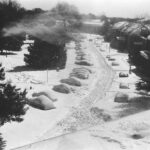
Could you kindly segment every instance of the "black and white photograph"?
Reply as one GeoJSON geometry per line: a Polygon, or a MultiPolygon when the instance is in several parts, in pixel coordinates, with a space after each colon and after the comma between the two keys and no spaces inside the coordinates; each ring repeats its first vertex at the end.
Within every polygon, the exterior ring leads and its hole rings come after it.
{"type": "Polygon", "coordinates": [[[0,150],[150,150],[150,0],[0,0],[0,150]]]}

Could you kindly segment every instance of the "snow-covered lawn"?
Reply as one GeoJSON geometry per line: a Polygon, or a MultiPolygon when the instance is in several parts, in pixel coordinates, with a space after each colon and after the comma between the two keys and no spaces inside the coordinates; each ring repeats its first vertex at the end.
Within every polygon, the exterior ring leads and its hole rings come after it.
{"type": "MultiPolygon", "coordinates": [[[[35,150],[40,150],[42,149],[47,150],[50,148],[60,150],[72,150],[70,149],[79,150],[124,150],[122,149],[131,150],[150,150],[150,118],[149,120],[150,112],[150,107],[149,102],[145,103],[146,102],[140,103],[137,102],[133,103],[118,103],[114,102],[115,95],[119,91],[131,95],[139,92],[136,90],[135,83],[141,79],[137,75],[132,72],[127,78],[119,78],[119,72],[129,73],[128,55],[126,54],[120,53],[113,49],[109,49],[109,44],[101,41],[103,40],[97,40],[97,35],[86,35],[89,42],[93,49],[97,49],[101,54],[105,60],[109,67],[111,67],[115,72],[115,76],[112,84],[110,88],[106,88],[106,95],[101,99],[96,100],[92,105],[93,111],[94,112],[92,117],[94,121],[93,127],[87,129],[83,129],[79,130],[81,131],[71,130],[76,132],[50,139],[48,139],[49,136],[52,132],[48,133],[38,141],[41,141],[34,144],[28,145],[19,149],[20,150],[30,149],[35,150]],[[119,88],[120,83],[128,84],[129,89],[123,89],[119,88]],[[117,62],[119,65],[115,66],[111,66],[113,61],[117,62]],[[114,61],[107,59],[108,54],[114,61]],[[102,122],[100,121],[99,118],[102,118],[106,121],[102,122]],[[42,141],[43,139],[47,139],[47,140],[42,141]],[[98,122],[95,122],[97,118],[98,122]]],[[[80,115],[79,115],[82,119],[77,120],[81,124],[87,123],[91,124],[91,119],[85,117],[90,116],[87,110],[87,116],[79,111],[80,115]]],[[[104,70],[100,71],[99,78],[101,75],[101,80],[107,78],[104,70]]],[[[66,125],[69,125],[71,127],[75,127],[69,122],[73,122],[72,120],[68,120],[68,122],[65,120],[68,123],[62,122],[66,125]]],[[[99,63],[103,63],[103,61],[96,61],[99,63]]],[[[96,83],[104,83],[99,81],[96,83]]],[[[66,119],[74,119],[69,117],[66,119]]],[[[100,86],[105,86],[104,84],[100,86]]]]}
{"type": "MultiPolygon", "coordinates": [[[[57,124],[59,122],[63,119],[69,114],[72,107],[78,107],[81,103],[84,98],[93,90],[101,72],[101,71],[97,69],[99,65],[97,56],[89,49],[86,40],[81,43],[83,48],[85,49],[85,52],[89,54],[91,60],[94,65],[89,68],[93,71],[88,80],[79,80],[83,83],[81,87],[72,87],[72,93],[68,94],[64,94],[58,93],[52,90],[52,87],[55,85],[60,84],[60,80],[63,79],[68,78],[70,73],[72,72],[73,68],[83,67],[79,65],[75,65],[75,59],[76,55],[75,50],[75,44],[76,43],[72,42],[67,45],[67,61],[66,68],[58,72],[55,70],[40,70],[35,70],[29,69],[25,67],[24,58],[24,54],[28,52],[25,44],[22,48],[23,50],[19,52],[15,52],[15,55],[1,56],[0,54],[0,59],[5,67],[6,73],[6,79],[11,80],[13,84],[22,89],[26,88],[28,91],[28,98],[32,98],[32,93],[42,90],[47,90],[51,91],[54,96],[59,100],[54,103],[56,109],[48,111],[44,111],[29,107],[30,108],[27,113],[24,117],[24,121],[20,123],[16,123],[14,122],[10,123],[6,123],[5,125],[0,128],[0,132],[7,143],[6,149],[22,146],[36,141],[45,135],[46,131],[51,131],[57,124]]],[[[53,132],[53,136],[57,135],[58,133],[53,132]]]]}
{"type": "Polygon", "coordinates": [[[53,85],[59,84],[61,79],[67,79],[73,68],[78,68],[82,66],[76,65],[75,64],[76,55],[74,42],[68,44],[67,47],[67,64],[65,69],[58,72],[55,70],[48,71],[48,83],[47,80],[47,70],[40,71],[28,70],[19,71],[20,67],[17,71],[9,71],[18,66],[24,66],[23,54],[28,52],[25,48],[25,46],[23,51],[16,53],[18,54],[6,57],[1,55],[0,57],[7,71],[7,78],[12,80],[18,87],[27,88],[29,92],[28,96],[30,97],[34,91],[38,91],[42,89],[50,90],[58,100],[58,101],[53,104],[56,106],[56,110],[44,111],[38,110],[30,107],[30,109],[24,117],[24,121],[21,123],[8,123],[1,128],[0,131],[7,142],[7,149],[22,146],[27,144],[27,146],[20,148],[20,150],[30,149],[42,150],[40,149],[48,150],[51,148],[54,150],[69,150],[73,149],[80,150],[86,149],[87,150],[119,150],[123,149],[132,150],[149,150],[150,146],[149,142],[150,138],[150,129],[149,131],[150,124],[149,117],[150,113],[149,109],[149,105],[141,105],[137,103],[118,103],[114,102],[115,95],[118,91],[131,95],[137,92],[135,85],[136,82],[140,80],[140,77],[133,73],[129,74],[129,70],[128,55],[118,52],[114,49],[109,49],[109,44],[102,41],[101,37],[94,35],[82,34],[85,38],[81,44],[84,51],[91,56],[90,60],[94,65],[89,67],[93,72],[88,80],[84,80],[78,79],[82,82],[82,87],[73,87],[72,93],[68,94],[68,95],[55,92],[52,89],[53,85]],[[119,73],[121,72],[128,73],[129,77],[125,78],[119,78],[119,73]],[[128,85],[129,89],[121,89],[119,86],[121,82],[128,85]],[[112,62],[118,63],[119,64],[113,67],[112,62]],[[110,55],[111,59],[106,58],[110,55]],[[34,144],[29,144],[29,143],[38,142],[34,144]],[[29,90],[31,86],[33,90],[29,90]],[[63,135],[67,133],[70,134],[63,135]]]}

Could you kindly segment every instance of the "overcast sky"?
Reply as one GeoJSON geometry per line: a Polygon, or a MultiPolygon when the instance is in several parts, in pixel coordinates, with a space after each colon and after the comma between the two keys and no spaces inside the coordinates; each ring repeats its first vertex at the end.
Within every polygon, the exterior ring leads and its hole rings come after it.
{"type": "Polygon", "coordinates": [[[77,6],[80,12],[85,13],[89,13],[100,14],[104,12],[106,15],[111,16],[115,16],[130,17],[134,17],[146,15],[150,15],[150,0],[18,0],[22,5],[22,6],[26,8],[31,9],[36,7],[48,10],[55,6],[56,3],[64,1],[77,6]]]}

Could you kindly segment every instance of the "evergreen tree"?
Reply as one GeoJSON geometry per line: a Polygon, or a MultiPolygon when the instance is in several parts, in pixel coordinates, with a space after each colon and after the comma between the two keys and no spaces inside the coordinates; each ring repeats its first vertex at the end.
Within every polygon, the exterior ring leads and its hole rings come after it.
{"type": "Polygon", "coordinates": [[[0,3],[0,19],[1,17],[0,26],[0,50],[2,54],[3,52],[3,50],[9,50],[16,51],[20,50],[21,45],[22,41],[20,38],[12,36],[6,37],[3,36],[4,31],[5,30],[3,29],[8,30],[4,28],[10,26],[15,22],[20,20],[24,16],[26,11],[25,10],[24,8],[21,8],[20,4],[13,0],[1,0],[0,3]]]}
{"type": "Polygon", "coordinates": [[[17,51],[21,50],[21,47],[23,43],[23,38],[20,36],[14,36],[2,37],[1,35],[0,40],[0,50],[2,54],[4,50],[11,51],[17,51]]]}
{"type": "Polygon", "coordinates": [[[1,0],[0,3],[0,19],[1,17],[0,26],[0,31],[3,27],[8,26],[9,23],[17,21],[22,18],[25,12],[26,11],[22,8],[21,8],[20,4],[15,1],[11,0],[1,0]]]}
{"type": "Polygon", "coordinates": [[[0,135],[0,150],[4,150],[4,149],[6,145],[6,140],[5,142],[1,134],[0,135]]]}
{"type": "Polygon", "coordinates": [[[0,80],[4,80],[5,79],[5,75],[4,66],[3,68],[2,63],[0,63],[0,80]]]}
{"type": "Polygon", "coordinates": [[[23,120],[22,116],[25,115],[27,109],[25,107],[26,103],[25,98],[26,94],[26,90],[25,90],[22,92],[21,93],[19,88],[18,90],[15,86],[13,86],[9,83],[8,83],[4,85],[0,88],[0,124],[2,125],[7,122],[15,121],[20,122],[23,120]]]}
{"type": "Polygon", "coordinates": [[[103,26],[101,28],[101,33],[102,35],[106,35],[108,32],[110,28],[110,24],[109,20],[105,20],[103,26]]]}
{"type": "Polygon", "coordinates": [[[32,45],[28,48],[29,54],[25,54],[25,56],[24,60],[28,66],[35,68],[53,68],[57,67],[64,68],[66,60],[66,57],[65,44],[54,44],[50,43],[37,39],[35,39],[35,41],[33,45],[32,45]]]}
{"type": "MultiPolygon", "coordinates": [[[[0,125],[2,125],[7,122],[14,121],[21,122],[23,120],[21,116],[25,114],[26,110],[25,106],[26,104],[25,97],[26,99],[26,90],[25,90],[22,92],[21,93],[19,88],[18,90],[15,86],[13,86],[8,82],[9,83],[4,83],[0,84],[0,125]]],[[[5,74],[4,67],[2,67],[2,63],[0,63],[0,80],[2,80],[2,82],[5,78],[5,74]]]]}
{"type": "Polygon", "coordinates": [[[22,37],[17,36],[19,37],[15,36],[10,36],[5,38],[5,43],[4,48],[7,50],[15,51],[19,51],[20,50],[23,43],[22,41],[23,41],[22,37]]]}

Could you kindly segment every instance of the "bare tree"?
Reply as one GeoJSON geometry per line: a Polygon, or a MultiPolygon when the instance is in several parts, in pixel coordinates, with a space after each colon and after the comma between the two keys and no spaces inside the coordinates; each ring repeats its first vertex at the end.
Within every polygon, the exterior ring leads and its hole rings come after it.
{"type": "Polygon", "coordinates": [[[58,3],[51,11],[52,15],[55,16],[56,19],[61,20],[63,21],[65,29],[67,29],[67,23],[70,24],[71,24],[75,21],[77,21],[81,19],[81,17],[78,11],[77,7],[76,7],[73,5],[71,5],[65,2],[61,2],[63,3],[58,3]]]}

